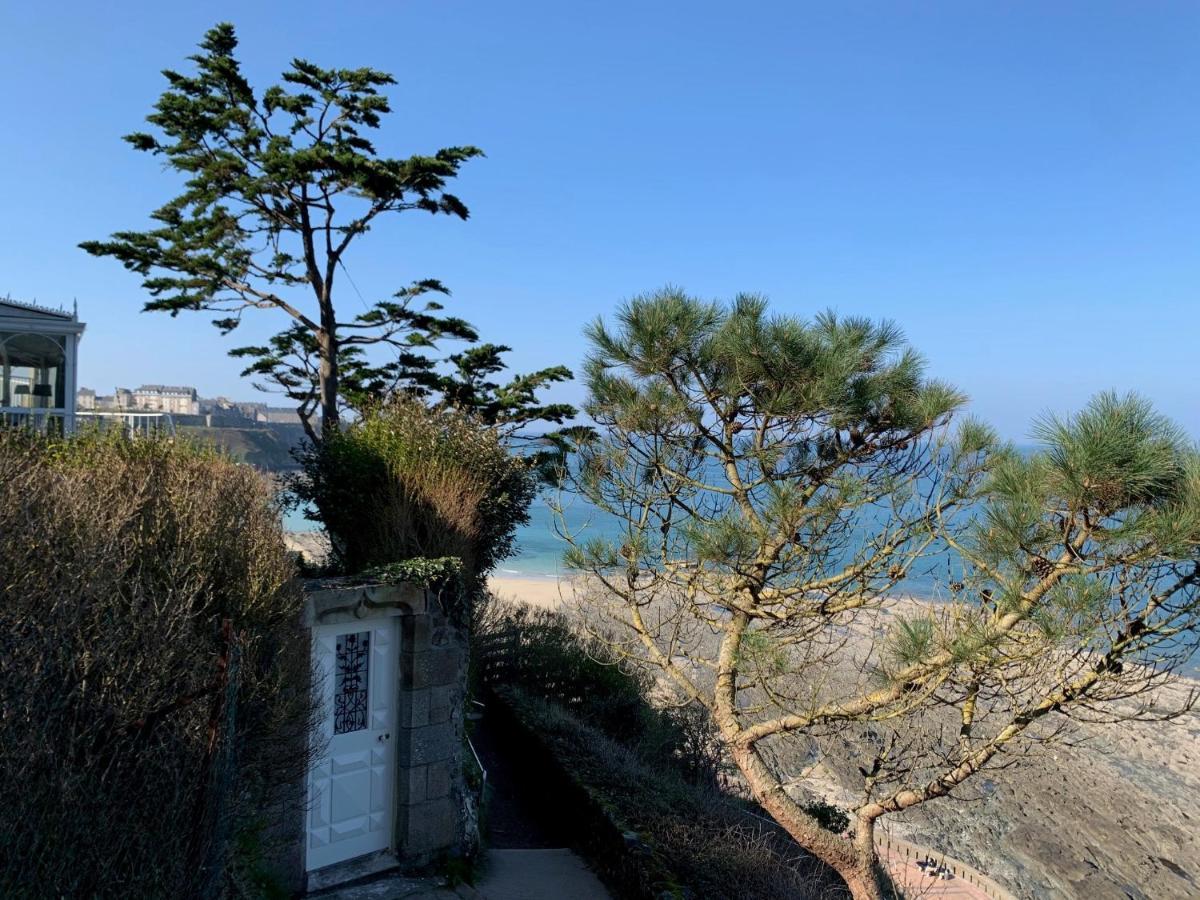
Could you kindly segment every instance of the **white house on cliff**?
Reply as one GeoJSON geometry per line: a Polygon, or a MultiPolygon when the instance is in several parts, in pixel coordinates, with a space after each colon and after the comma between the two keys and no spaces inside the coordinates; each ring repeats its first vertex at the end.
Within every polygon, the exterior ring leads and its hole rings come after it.
{"type": "Polygon", "coordinates": [[[70,431],[75,427],[78,345],[85,327],[75,313],[0,297],[0,424],[29,424],[41,430],[70,431]]]}

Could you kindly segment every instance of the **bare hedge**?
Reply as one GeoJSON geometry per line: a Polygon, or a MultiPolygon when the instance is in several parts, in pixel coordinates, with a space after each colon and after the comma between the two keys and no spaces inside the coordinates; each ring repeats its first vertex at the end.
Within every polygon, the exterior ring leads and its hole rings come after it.
{"type": "Polygon", "coordinates": [[[305,771],[305,736],[312,713],[308,656],[298,626],[300,599],[285,552],[272,490],[258,474],[219,455],[162,440],[134,440],[96,434],[63,441],[0,430],[0,897],[183,897],[246,896],[270,890],[265,868],[273,821],[300,814],[284,807],[298,799],[288,789],[305,771]]]}

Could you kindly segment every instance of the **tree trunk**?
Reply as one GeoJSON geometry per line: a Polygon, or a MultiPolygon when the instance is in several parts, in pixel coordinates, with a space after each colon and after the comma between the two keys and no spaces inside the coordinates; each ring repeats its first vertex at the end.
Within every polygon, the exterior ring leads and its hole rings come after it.
{"type": "Polygon", "coordinates": [[[874,820],[859,820],[855,826],[853,843],[824,829],[792,799],[753,748],[738,747],[735,743],[731,748],[731,756],[746,779],[757,801],[788,834],[804,849],[834,869],[844,880],[854,900],[883,900],[884,894],[877,872],[873,841],[874,820]]]}
{"type": "Polygon", "coordinates": [[[871,898],[871,900],[881,900],[884,896],[880,877],[880,871],[874,845],[874,831],[875,819],[859,816],[854,828],[853,839],[855,880],[857,888],[848,876],[847,883],[851,885],[852,895],[856,898],[871,898]]]}
{"type": "Polygon", "coordinates": [[[329,321],[317,335],[320,352],[320,370],[319,375],[320,397],[320,408],[322,417],[321,432],[323,436],[337,431],[339,426],[338,398],[339,380],[339,372],[337,356],[338,345],[333,323],[329,321]]]}

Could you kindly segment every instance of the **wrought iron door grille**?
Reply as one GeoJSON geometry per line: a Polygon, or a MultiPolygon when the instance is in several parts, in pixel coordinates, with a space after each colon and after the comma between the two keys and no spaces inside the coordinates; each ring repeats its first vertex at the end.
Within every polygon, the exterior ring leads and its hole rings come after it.
{"type": "Polygon", "coordinates": [[[368,724],[369,644],[370,631],[338,635],[336,645],[336,664],[334,706],[334,734],[341,734],[366,729],[368,724]]]}

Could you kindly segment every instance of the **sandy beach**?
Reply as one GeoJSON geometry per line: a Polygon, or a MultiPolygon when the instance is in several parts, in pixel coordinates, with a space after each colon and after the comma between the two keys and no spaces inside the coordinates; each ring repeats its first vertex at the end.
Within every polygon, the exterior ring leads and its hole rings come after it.
{"type": "Polygon", "coordinates": [[[494,575],[488,581],[490,589],[495,596],[503,600],[521,602],[534,606],[554,609],[573,598],[573,589],[570,579],[563,579],[494,575]]]}

